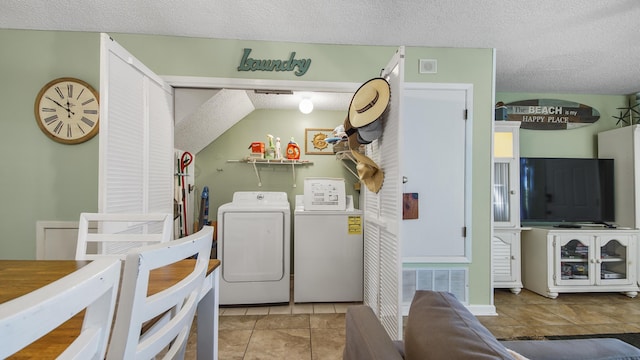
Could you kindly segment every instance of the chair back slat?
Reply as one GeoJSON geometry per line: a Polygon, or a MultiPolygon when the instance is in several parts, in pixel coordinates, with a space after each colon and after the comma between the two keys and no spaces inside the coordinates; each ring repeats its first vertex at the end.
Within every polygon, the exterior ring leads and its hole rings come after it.
{"type": "Polygon", "coordinates": [[[60,359],[103,359],[105,355],[117,298],[121,264],[118,259],[102,259],[93,262],[62,278],[41,288],[0,305],[0,358],[4,358],[17,352],[55,329],[60,325],[85,310],[82,330],[72,343],[61,355],[60,359]]]}
{"type": "Polygon", "coordinates": [[[158,213],[143,214],[123,213],[119,214],[93,213],[82,213],[79,220],[78,237],[76,249],[76,260],[92,260],[104,257],[112,257],[124,260],[127,252],[134,248],[171,240],[172,236],[173,219],[170,214],[158,213]],[[89,229],[97,227],[97,233],[89,233],[89,229]]]}
{"type": "Polygon", "coordinates": [[[204,287],[213,238],[213,228],[205,225],[199,232],[180,239],[142,247],[131,250],[126,256],[121,289],[113,334],[107,355],[108,360],[118,359],[153,358],[162,352],[164,358],[181,358],[184,354],[190,328],[194,318],[196,307],[204,287]],[[154,294],[148,294],[150,272],[188,258],[194,258],[193,268],[174,284],[154,294]]]}

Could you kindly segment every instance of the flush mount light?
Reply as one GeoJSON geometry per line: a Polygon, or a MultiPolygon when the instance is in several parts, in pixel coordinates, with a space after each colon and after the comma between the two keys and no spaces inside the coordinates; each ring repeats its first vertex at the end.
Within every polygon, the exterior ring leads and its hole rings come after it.
{"type": "Polygon", "coordinates": [[[304,114],[308,114],[312,112],[313,110],[313,104],[311,100],[307,98],[303,98],[299,104],[299,110],[304,114]]]}

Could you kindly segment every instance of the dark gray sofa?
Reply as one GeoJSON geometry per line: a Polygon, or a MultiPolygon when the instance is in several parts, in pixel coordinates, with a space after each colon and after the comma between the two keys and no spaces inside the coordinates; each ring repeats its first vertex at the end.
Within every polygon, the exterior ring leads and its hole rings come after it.
{"type": "Polygon", "coordinates": [[[391,340],[371,309],[364,305],[348,307],[346,318],[346,341],[343,356],[343,360],[387,360],[444,359],[448,360],[487,359],[526,359],[581,360],[592,359],[623,360],[640,359],[640,350],[620,340],[608,338],[565,340],[536,340],[498,341],[477,319],[473,314],[450,293],[427,291],[417,291],[410,308],[404,332],[404,342],[395,342],[391,340]]]}

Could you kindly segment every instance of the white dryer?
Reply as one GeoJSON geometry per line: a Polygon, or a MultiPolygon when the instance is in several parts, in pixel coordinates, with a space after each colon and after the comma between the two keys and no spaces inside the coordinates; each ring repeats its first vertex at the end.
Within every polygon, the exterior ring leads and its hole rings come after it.
{"type": "Polygon", "coordinates": [[[221,305],[274,303],[289,302],[290,296],[290,207],[286,192],[235,192],[232,201],[219,207],[217,219],[218,227],[218,257],[221,261],[221,271],[219,301],[221,305]]]}

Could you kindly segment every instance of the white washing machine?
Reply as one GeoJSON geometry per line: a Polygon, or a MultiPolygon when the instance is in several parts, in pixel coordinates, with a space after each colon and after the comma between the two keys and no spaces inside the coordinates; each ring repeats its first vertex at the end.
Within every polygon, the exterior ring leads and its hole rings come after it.
{"type": "Polygon", "coordinates": [[[363,300],[363,220],[362,211],[354,209],[349,195],[346,202],[348,208],[344,211],[330,210],[304,210],[304,197],[297,195],[294,216],[294,302],[358,302],[363,300]]]}
{"type": "Polygon", "coordinates": [[[217,219],[218,227],[218,257],[221,261],[221,271],[219,301],[221,305],[274,303],[289,302],[290,296],[290,207],[286,192],[235,192],[232,201],[219,207],[217,219]]]}

